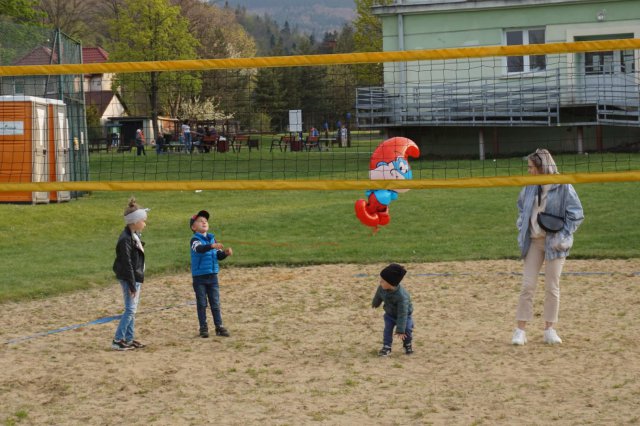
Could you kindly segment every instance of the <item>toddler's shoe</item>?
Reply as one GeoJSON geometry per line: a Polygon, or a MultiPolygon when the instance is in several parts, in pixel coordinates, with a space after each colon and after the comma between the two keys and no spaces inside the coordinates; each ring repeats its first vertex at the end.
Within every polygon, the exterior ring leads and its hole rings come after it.
{"type": "Polygon", "coordinates": [[[208,329],[200,329],[199,333],[200,337],[204,338],[208,338],[209,336],[209,334],[208,329]]]}
{"type": "Polygon", "coordinates": [[[548,344],[561,344],[562,342],[561,338],[559,337],[557,333],[553,328],[549,328],[549,329],[544,330],[544,342],[548,344]]]}
{"type": "Polygon", "coordinates": [[[525,331],[519,328],[516,328],[513,334],[512,340],[512,344],[515,345],[524,345],[527,341],[526,335],[525,331]]]}
{"type": "Polygon", "coordinates": [[[216,327],[216,335],[219,336],[225,337],[229,337],[230,335],[228,331],[225,327],[219,326],[221,327],[216,327]]]}
{"type": "Polygon", "coordinates": [[[411,343],[405,344],[407,343],[403,344],[403,345],[405,352],[406,355],[410,355],[413,354],[412,344],[411,343]]]}
{"type": "Polygon", "coordinates": [[[389,356],[392,350],[390,346],[386,346],[386,345],[382,347],[382,348],[378,353],[378,354],[380,357],[384,357],[389,356]]]}

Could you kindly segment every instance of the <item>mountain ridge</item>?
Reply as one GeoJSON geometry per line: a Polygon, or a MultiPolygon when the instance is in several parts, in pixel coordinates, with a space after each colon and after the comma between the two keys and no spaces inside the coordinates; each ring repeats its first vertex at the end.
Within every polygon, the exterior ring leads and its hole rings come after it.
{"type": "Polygon", "coordinates": [[[248,13],[261,16],[267,14],[282,26],[286,20],[293,29],[297,27],[300,31],[320,36],[325,32],[332,31],[337,31],[356,17],[354,0],[325,0],[321,1],[315,0],[226,0],[230,8],[244,7],[248,13]]]}

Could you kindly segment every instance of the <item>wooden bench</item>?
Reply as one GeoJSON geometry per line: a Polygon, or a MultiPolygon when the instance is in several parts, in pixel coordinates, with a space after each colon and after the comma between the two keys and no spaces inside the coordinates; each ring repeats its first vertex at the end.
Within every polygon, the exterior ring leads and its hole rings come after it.
{"type": "Polygon", "coordinates": [[[213,149],[217,149],[217,144],[219,137],[218,135],[211,135],[209,136],[205,135],[202,139],[201,145],[199,147],[200,151],[208,153],[209,152],[213,149]]]}
{"type": "Polygon", "coordinates": [[[309,151],[313,148],[317,148],[320,152],[322,149],[319,136],[308,136],[305,141],[304,144],[304,148],[308,151],[309,151]]]}
{"type": "Polygon", "coordinates": [[[236,135],[233,139],[231,144],[234,152],[239,152],[244,144],[251,152],[251,148],[257,148],[259,151],[259,138],[254,136],[246,135],[236,135]]]}
{"type": "Polygon", "coordinates": [[[135,146],[135,140],[130,140],[128,144],[124,143],[122,143],[118,146],[117,151],[119,153],[127,151],[128,152],[132,151],[132,150],[135,146]]]}
{"type": "Polygon", "coordinates": [[[281,136],[280,139],[272,139],[270,151],[276,146],[282,151],[286,151],[288,149],[291,151],[300,151],[303,149],[303,145],[301,141],[300,142],[296,136],[281,136]]]}
{"type": "Polygon", "coordinates": [[[101,139],[93,140],[89,141],[89,152],[98,152],[103,151],[107,152],[109,151],[111,147],[110,142],[106,140],[108,139],[103,138],[101,139]]]}

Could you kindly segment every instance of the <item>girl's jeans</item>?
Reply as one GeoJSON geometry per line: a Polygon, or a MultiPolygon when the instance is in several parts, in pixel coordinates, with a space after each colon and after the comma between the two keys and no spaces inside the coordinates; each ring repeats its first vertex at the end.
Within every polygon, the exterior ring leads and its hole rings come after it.
{"type": "MultiPolygon", "coordinates": [[[[393,332],[396,325],[397,320],[387,313],[384,313],[384,319],[385,325],[383,335],[383,345],[391,347],[393,340],[393,332]]],[[[411,315],[408,315],[405,330],[406,337],[402,344],[406,345],[410,344],[412,340],[412,331],[414,326],[413,321],[411,315]]]]}
{"type": "Polygon", "coordinates": [[[543,313],[544,321],[552,323],[557,323],[560,303],[560,278],[565,260],[565,258],[558,258],[549,261],[545,261],[545,252],[544,250],[545,238],[536,238],[531,240],[531,244],[524,261],[523,281],[516,313],[516,321],[531,321],[533,318],[533,304],[534,296],[538,280],[539,271],[540,271],[544,262],[544,270],[545,292],[543,313]]]}
{"type": "Polygon", "coordinates": [[[127,281],[119,280],[122,288],[124,301],[124,311],[121,317],[120,322],[115,334],[115,341],[124,340],[128,342],[134,340],[135,326],[135,317],[140,297],[141,283],[136,282],[135,285],[136,290],[135,297],[132,297],[127,281]]]}
{"type": "Polygon", "coordinates": [[[193,287],[196,297],[197,312],[200,330],[208,330],[206,314],[207,308],[207,299],[209,302],[215,327],[217,328],[223,326],[221,314],[218,278],[217,274],[206,274],[208,275],[197,276],[193,277],[193,287]]]}

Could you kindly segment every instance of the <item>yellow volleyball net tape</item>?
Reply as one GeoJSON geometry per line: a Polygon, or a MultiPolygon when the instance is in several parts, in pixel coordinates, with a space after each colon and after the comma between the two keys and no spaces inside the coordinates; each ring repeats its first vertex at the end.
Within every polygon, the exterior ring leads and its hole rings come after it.
{"type": "Polygon", "coordinates": [[[263,57],[224,59],[203,59],[189,60],[79,64],[8,66],[0,67],[0,76],[48,75],[119,73],[135,73],[160,71],[196,71],[253,68],[264,68],[354,64],[440,60],[502,56],[539,55],[635,49],[640,49],[640,39],[620,39],[612,40],[553,43],[510,46],[494,46],[379,52],[263,57]]]}
{"type": "Polygon", "coordinates": [[[229,191],[246,190],[357,190],[380,189],[436,189],[479,188],[532,185],[556,183],[567,184],[580,184],[606,182],[640,182],[640,171],[635,172],[599,173],[585,173],[527,176],[506,176],[475,178],[449,179],[381,180],[254,180],[225,180],[222,186],[219,181],[175,181],[153,182],[112,181],[96,182],[45,182],[23,183],[0,183],[0,192],[78,191],[170,191],[193,190],[229,191]]]}
{"type": "MultiPolygon", "coordinates": [[[[471,188],[549,183],[640,182],[640,155],[638,151],[639,105],[605,105],[597,119],[618,120],[612,132],[603,136],[598,121],[564,125],[559,122],[561,97],[581,95],[575,92],[561,93],[562,78],[573,88],[578,61],[571,54],[590,52],[616,52],[629,64],[637,62],[632,52],[640,48],[640,38],[560,43],[318,55],[83,64],[1,66],[0,75],[4,83],[48,91],[64,85],[81,87],[78,76],[114,74],[120,85],[118,97],[135,111],[106,127],[97,107],[85,113],[80,94],[66,97],[69,122],[76,121],[63,131],[72,135],[67,147],[34,148],[35,133],[55,132],[63,112],[52,112],[46,125],[37,109],[61,107],[54,103],[25,107],[28,96],[6,97],[0,107],[0,141],[5,148],[0,154],[0,192],[99,191],[258,190],[337,190],[471,188]],[[204,136],[198,125],[205,123],[231,136],[223,147],[203,139],[197,156],[184,145],[182,130],[177,98],[199,98],[199,87],[207,85],[207,92],[227,97],[228,114],[192,122],[194,135],[204,136]],[[368,180],[369,157],[383,139],[397,134],[414,138],[421,150],[420,167],[414,167],[413,180],[368,180]],[[299,91],[319,92],[309,108],[301,110],[305,136],[288,126],[301,98],[286,104],[287,98],[266,106],[259,104],[254,89],[261,82],[293,75],[298,70],[319,72],[296,75],[305,84],[299,91]],[[162,100],[167,116],[162,123],[173,138],[154,154],[156,136],[146,138],[147,157],[135,156],[138,126],[143,133],[159,130],[135,116],[150,115],[149,85],[145,73],[163,73],[162,90],[155,98],[162,100]],[[477,88],[493,97],[490,103],[507,105],[504,110],[494,110],[492,118],[503,121],[456,122],[456,116],[433,118],[432,113],[475,101],[466,93],[477,88]],[[532,147],[548,147],[552,153],[570,157],[557,164],[565,174],[549,176],[526,176],[526,159],[520,157],[532,147]],[[543,98],[551,107],[553,95],[557,98],[556,122],[513,123],[504,121],[505,111],[524,109],[537,119],[547,120],[547,111],[525,105],[543,98]],[[404,67],[384,66],[385,82],[375,91],[358,82],[352,64],[380,64],[403,63],[404,67]],[[505,56],[545,56],[549,67],[539,72],[523,72],[504,76],[505,56]],[[496,128],[516,129],[528,126],[536,129],[526,133],[531,139],[501,154],[496,128]],[[359,129],[356,89],[369,89],[370,117],[382,114],[393,122],[367,123],[359,129]],[[458,127],[457,144],[466,144],[464,153],[440,154],[437,150],[449,143],[447,130],[458,127]],[[488,84],[475,76],[473,67],[494,67],[493,78],[488,84]],[[340,143],[341,133],[352,119],[354,145],[340,143]],[[477,157],[480,142],[489,162],[446,159],[477,157]],[[425,127],[447,133],[436,138],[429,134],[419,141],[425,127]],[[311,127],[318,128],[322,142],[310,143],[311,127]],[[383,102],[397,103],[390,112],[374,96],[387,96],[383,102]],[[492,167],[490,158],[508,162],[505,168],[492,167]],[[333,86],[310,88],[315,81],[322,79],[333,86]],[[402,78],[409,74],[418,78],[411,87],[402,78]],[[65,163],[54,156],[63,152],[69,157],[65,163]],[[247,133],[260,140],[250,147],[247,133]],[[456,81],[458,71],[469,79],[456,81]],[[56,177],[61,170],[74,176],[56,177]],[[549,135],[563,125],[562,134],[549,135]],[[590,144],[583,150],[576,140],[590,144]],[[21,144],[23,151],[7,151],[21,144]],[[434,93],[445,97],[433,102],[434,93]],[[599,155],[584,156],[590,149],[599,155]],[[296,134],[296,153],[291,138],[296,134]],[[573,132],[571,142],[564,130],[573,132]],[[603,147],[602,141],[615,141],[603,147]],[[412,126],[413,134],[404,134],[412,126]],[[240,124],[233,130],[233,120],[240,124]]],[[[628,65],[623,78],[637,82],[613,94],[631,102],[638,101],[637,70],[628,65]]],[[[288,95],[286,80],[275,86],[288,95]]],[[[221,108],[214,98],[206,108],[221,108]]]]}

